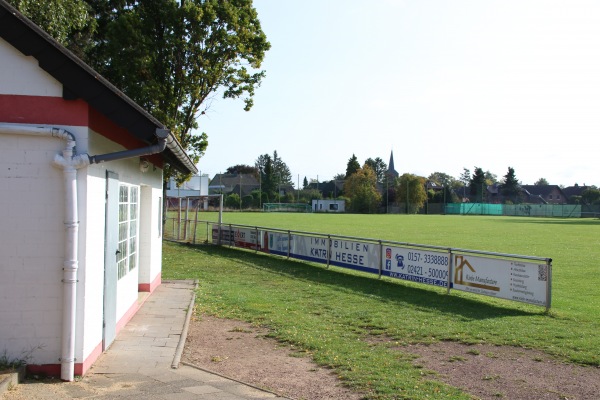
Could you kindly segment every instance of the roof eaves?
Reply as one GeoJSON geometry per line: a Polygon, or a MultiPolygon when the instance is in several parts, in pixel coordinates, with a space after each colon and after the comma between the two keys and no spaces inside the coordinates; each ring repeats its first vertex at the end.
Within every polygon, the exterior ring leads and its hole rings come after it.
{"type": "MultiPolygon", "coordinates": [[[[27,56],[33,56],[38,60],[39,66],[63,84],[63,98],[68,99],[81,98],[118,125],[126,129],[143,142],[150,144],[156,141],[155,133],[157,129],[165,129],[164,125],[99,74],[40,28],[20,13],[4,0],[0,0],[0,36],[9,43],[27,56]]],[[[167,145],[167,150],[161,154],[166,161],[179,171],[183,173],[198,173],[196,167],[174,135],[170,132],[167,145]]]]}

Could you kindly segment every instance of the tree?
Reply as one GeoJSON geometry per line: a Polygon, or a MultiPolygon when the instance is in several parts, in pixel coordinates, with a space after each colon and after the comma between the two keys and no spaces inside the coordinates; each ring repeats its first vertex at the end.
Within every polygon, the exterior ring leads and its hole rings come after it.
{"type": "Polygon", "coordinates": [[[279,157],[277,151],[275,150],[272,157],[268,154],[260,155],[255,162],[255,167],[260,171],[262,170],[264,173],[267,160],[270,160],[272,167],[273,180],[279,184],[292,185],[291,174],[289,168],[285,162],[279,157]]]}
{"type": "Polygon", "coordinates": [[[320,191],[316,189],[304,189],[299,192],[299,202],[311,204],[313,199],[322,199],[322,195],[320,191]]]}
{"type": "Polygon", "coordinates": [[[425,178],[420,177],[409,173],[406,173],[398,178],[398,184],[396,192],[397,194],[397,202],[406,202],[406,213],[417,213],[420,208],[424,205],[427,198],[427,194],[425,188],[425,178]]]}
{"type": "Polygon", "coordinates": [[[581,198],[582,203],[588,205],[596,204],[600,204],[600,190],[593,186],[591,187],[586,189],[582,191],[581,198]]]}
{"type": "Polygon", "coordinates": [[[387,169],[387,164],[380,158],[378,157],[374,159],[370,158],[369,158],[365,161],[365,165],[368,165],[374,171],[377,178],[377,182],[379,183],[383,183],[387,169]]]}
{"type": "Polygon", "coordinates": [[[377,189],[377,179],[374,171],[366,164],[361,168],[360,168],[346,179],[344,189],[345,194],[350,198],[350,210],[354,212],[363,213],[375,213],[381,201],[381,196],[377,189]]]}
{"type": "Polygon", "coordinates": [[[457,189],[463,186],[462,181],[457,180],[453,177],[445,173],[439,172],[432,172],[427,179],[432,182],[443,187],[443,191],[434,193],[432,196],[429,196],[429,200],[432,202],[443,203],[452,203],[457,201],[457,195],[455,194],[453,189],[457,189]]]}
{"type": "Polygon", "coordinates": [[[308,186],[308,181],[306,176],[305,175],[303,182],[303,189],[306,189],[308,186]]]}
{"type": "Polygon", "coordinates": [[[514,203],[518,203],[518,198],[521,192],[519,183],[515,175],[515,171],[512,167],[508,167],[507,173],[504,177],[501,189],[501,194],[507,197],[514,203]]]}
{"type": "Polygon", "coordinates": [[[232,193],[227,196],[224,200],[225,206],[226,207],[233,209],[240,209],[241,207],[241,201],[240,196],[236,193],[232,193]]]}
{"type": "Polygon", "coordinates": [[[359,170],[360,170],[360,165],[354,153],[351,158],[349,160],[347,164],[345,179],[347,179],[348,178],[359,170]]]}
{"type": "Polygon", "coordinates": [[[273,165],[274,173],[278,178],[279,183],[287,185],[293,185],[291,178],[291,173],[287,165],[278,155],[276,149],[273,153],[273,165]]]}
{"type": "Polygon", "coordinates": [[[467,197],[466,196],[466,187],[470,185],[471,177],[471,173],[469,169],[463,167],[463,171],[459,177],[459,181],[462,182],[463,186],[463,198],[467,197]]]}
{"type": "Polygon", "coordinates": [[[541,186],[545,185],[549,185],[548,181],[544,178],[539,178],[534,184],[534,185],[541,186]]]}
{"type": "MultiPolygon", "coordinates": [[[[197,120],[210,106],[212,98],[220,92],[223,98],[243,98],[247,112],[252,107],[255,90],[265,76],[265,72],[259,70],[265,54],[270,47],[251,0],[149,0],[139,1],[87,0],[98,27],[92,39],[94,44],[86,53],[86,61],[101,74],[164,124],[173,132],[195,163],[207,149],[208,138],[205,133],[195,134],[194,130],[198,128],[197,120]]],[[[168,168],[165,175],[167,180],[171,172],[168,168]]]]}
{"type": "Polygon", "coordinates": [[[483,197],[486,185],[485,174],[481,168],[475,167],[474,171],[469,183],[470,194],[475,197],[475,201],[484,202],[483,197]]]}
{"type": "Polygon", "coordinates": [[[429,175],[428,180],[434,182],[439,185],[446,187],[452,187],[455,185],[456,179],[455,179],[451,176],[445,173],[439,172],[434,172],[429,175]]]}
{"type": "Polygon", "coordinates": [[[485,181],[487,185],[493,185],[497,183],[498,183],[497,175],[492,173],[488,170],[489,171],[486,171],[484,175],[485,177],[485,181]]]}
{"type": "Polygon", "coordinates": [[[274,151],[272,158],[269,154],[260,155],[255,162],[255,167],[259,172],[261,176],[261,180],[262,190],[269,195],[270,198],[274,198],[276,194],[279,196],[278,189],[282,185],[292,185],[291,178],[291,174],[289,168],[283,160],[278,156],[277,151],[274,151]]]}
{"type": "Polygon", "coordinates": [[[256,177],[258,177],[258,169],[255,167],[248,165],[243,164],[239,164],[237,165],[231,166],[227,168],[226,173],[229,174],[243,174],[252,175],[256,177]]]}
{"type": "Polygon", "coordinates": [[[55,0],[51,1],[43,0],[8,0],[8,2],[16,8],[23,14],[30,19],[61,44],[68,47],[72,47],[73,39],[76,35],[86,31],[90,34],[94,33],[96,29],[96,22],[90,14],[88,5],[82,0],[55,0]]]}
{"type": "Polygon", "coordinates": [[[260,175],[261,189],[269,198],[273,198],[275,194],[277,186],[277,183],[274,179],[272,158],[267,154],[259,156],[255,164],[258,170],[260,175]]]}
{"type": "Polygon", "coordinates": [[[335,174],[333,178],[334,181],[344,181],[346,177],[347,176],[343,173],[337,173],[339,174],[335,174]]]}

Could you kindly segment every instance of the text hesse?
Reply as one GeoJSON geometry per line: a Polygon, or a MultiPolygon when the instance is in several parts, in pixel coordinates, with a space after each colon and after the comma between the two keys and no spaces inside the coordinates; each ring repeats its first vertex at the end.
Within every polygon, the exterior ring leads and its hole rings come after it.
{"type": "Polygon", "coordinates": [[[352,252],[345,252],[344,250],[355,252],[368,252],[368,245],[354,242],[349,242],[337,240],[332,240],[333,256],[333,260],[339,262],[352,264],[364,266],[364,255],[351,253],[352,252]]]}

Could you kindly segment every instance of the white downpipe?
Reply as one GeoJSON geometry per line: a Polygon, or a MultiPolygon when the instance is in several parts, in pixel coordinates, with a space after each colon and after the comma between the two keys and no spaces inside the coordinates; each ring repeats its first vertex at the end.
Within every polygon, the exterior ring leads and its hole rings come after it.
{"type": "Polygon", "coordinates": [[[78,262],[78,230],[79,226],[77,188],[77,169],[87,164],[84,158],[73,156],[74,140],[68,140],[67,145],[61,155],[57,154],[54,160],[54,165],[62,168],[65,188],[65,254],[63,266],[63,318],[61,348],[61,380],[66,381],[74,381],[75,350],[76,324],[76,297],[78,262]]]}
{"type": "Polygon", "coordinates": [[[0,133],[9,134],[19,134],[54,137],[66,140],[66,146],[62,153],[55,156],[54,164],[63,170],[65,189],[65,218],[64,222],[66,231],[65,250],[65,257],[63,267],[63,316],[61,350],[61,380],[74,381],[75,345],[76,289],[78,261],[78,227],[79,223],[77,201],[77,182],[76,169],[90,164],[87,156],[73,156],[73,150],[76,144],[74,136],[70,133],[63,129],[56,128],[27,126],[11,124],[0,124],[0,133]]]}

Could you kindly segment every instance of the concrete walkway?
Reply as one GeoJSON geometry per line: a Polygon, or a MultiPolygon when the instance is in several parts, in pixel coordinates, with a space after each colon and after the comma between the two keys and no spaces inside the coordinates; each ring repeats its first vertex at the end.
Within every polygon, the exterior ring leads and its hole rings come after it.
{"type": "Polygon", "coordinates": [[[5,393],[3,399],[62,399],[69,398],[120,399],[203,399],[226,400],[261,399],[284,399],[273,394],[187,365],[180,365],[179,360],[185,339],[193,299],[195,283],[191,281],[165,281],[149,296],[138,312],[118,335],[114,343],[97,361],[85,377],[76,382],[67,383],[54,381],[28,381],[19,385],[16,389],[5,393]]]}

